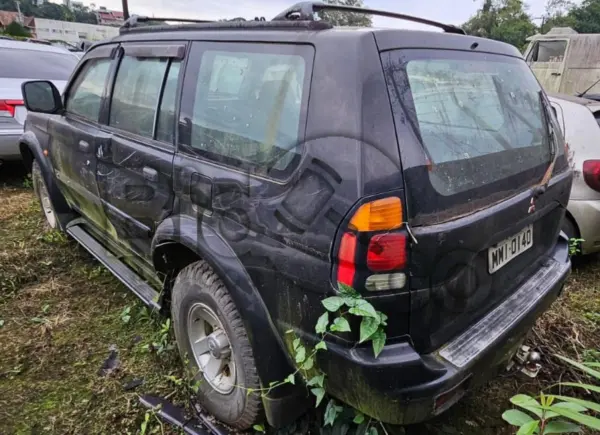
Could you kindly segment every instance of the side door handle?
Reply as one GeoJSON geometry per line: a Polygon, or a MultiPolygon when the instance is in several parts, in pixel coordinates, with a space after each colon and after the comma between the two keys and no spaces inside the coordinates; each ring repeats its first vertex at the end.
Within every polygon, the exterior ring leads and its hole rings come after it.
{"type": "Polygon", "coordinates": [[[91,147],[90,146],[89,142],[88,142],[84,140],[80,140],[78,144],[79,150],[81,150],[83,152],[89,152],[91,147]]]}
{"type": "Polygon", "coordinates": [[[559,72],[552,72],[551,75],[554,76],[561,76],[561,73],[559,72]]]}
{"type": "Polygon", "coordinates": [[[146,165],[143,169],[143,175],[145,179],[151,182],[157,182],[158,180],[158,172],[153,168],[151,168],[147,166],[146,165]]]}

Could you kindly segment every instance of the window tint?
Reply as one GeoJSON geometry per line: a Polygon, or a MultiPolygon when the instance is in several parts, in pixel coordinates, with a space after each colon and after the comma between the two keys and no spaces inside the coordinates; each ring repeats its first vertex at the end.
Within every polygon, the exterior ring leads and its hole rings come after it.
{"type": "Polygon", "coordinates": [[[97,59],[88,61],[84,69],[79,75],[75,81],[69,92],[69,97],[66,106],[67,111],[84,117],[94,121],[98,120],[101,107],[102,97],[103,92],[111,61],[110,59],[97,59]]]}
{"type": "Polygon", "coordinates": [[[555,167],[558,172],[564,161],[561,132],[539,84],[525,62],[520,59],[508,56],[448,50],[426,50],[406,49],[383,53],[382,58],[400,146],[406,186],[411,199],[411,209],[420,224],[440,223],[482,208],[511,196],[540,182],[550,163],[552,150],[557,146],[559,161],[555,167]]]}
{"type": "Polygon", "coordinates": [[[0,48],[0,77],[5,78],[35,79],[56,80],[67,80],[77,64],[79,59],[71,53],[58,53],[34,50],[0,48]]]}
{"type": "Polygon", "coordinates": [[[293,159],[297,152],[306,71],[305,58],[299,55],[275,53],[207,50],[202,54],[192,114],[190,146],[218,160],[242,162],[264,173],[274,170],[284,170],[293,159]]]}
{"type": "Polygon", "coordinates": [[[567,45],[567,41],[561,40],[563,41],[539,41],[533,49],[529,60],[533,62],[563,62],[567,45]]]}
{"type": "Polygon", "coordinates": [[[158,118],[158,122],[156,136],[156,140],[172,143],[174,138],[176,94],[178,83],[180,68],[180,61],[173,61],[170,66],[163,94],[158,118]]]}
{"type": "Polygon", "coordinates": [[[164,77],[168,64],[168,58],[140,58],[125,56],[120,64],[115,82],[111,105],[109,125],[141,136],[152,137],[155,115],[164,77]]]}

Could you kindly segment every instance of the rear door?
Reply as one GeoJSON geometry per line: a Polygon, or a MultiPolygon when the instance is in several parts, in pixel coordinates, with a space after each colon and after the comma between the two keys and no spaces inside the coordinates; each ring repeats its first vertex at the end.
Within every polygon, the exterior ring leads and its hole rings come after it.
{"type": "Polygon", "coordinates": [[[527,61],[530,67],[542,85],[546,92],[559,92],[561,87],[569,43],[569,39],[550,39],[548,40],[538,40],[534,41],[532,47],[527,55],[527,61]]]}
{"type": "Polygon", "coordinates": [[[84,61],[78,68],[73,79],[65,93],[65,115],[55,115],[50,118],[48,129],[51,136],[50,145],[50,153],[57,179],[62,186],[62,192],[72,206],[98,227],[104,227],[106,223],[100,201],[96,178],[96,150],[110,141],[110,135],[101,130],[100,125],[105,108],[107,84],[114,64],[114,57],[117,48],[116,44],[99,47],[88,53],[84,61]]]}
{"type": "Polygon", "coordinates": [[[112,90],[108,125],[103,128],[113,139],[97,149],[98,160],[97,177],[100,195],[105,214],[116,230],[116,241],[125,245],[141,257],[149,260],[151,236],[158,224],[171,212],[173,203],[172,166],[174,151],[174,133],[176,125],[176,105],[182,70],[180,66],[186,49],[185,43],[172,42],[168,44],[125,43],[120,50],[119,63],[112,90]]]}
{"type": "Polygon", "coordinates": [[[410,265],[411,311],[411,336],[418,350],[430,352],[470,326],[516,290],[520,284],[536,270],[555,247],[571,184],[561,133],[546,97],[524,61],[517,57],[463,51],[416,49],[389,51],[381,54],[395,118],[406,187],[409,222],[418,243],[412,245],[410,265]],[[541,182],[553,159],[553,152],[557,153],[556,167],[547,191],[537,198],[532,189],[541,182]],[[555,133],[554,140],[550,134],[550,127],[555,133]]]}

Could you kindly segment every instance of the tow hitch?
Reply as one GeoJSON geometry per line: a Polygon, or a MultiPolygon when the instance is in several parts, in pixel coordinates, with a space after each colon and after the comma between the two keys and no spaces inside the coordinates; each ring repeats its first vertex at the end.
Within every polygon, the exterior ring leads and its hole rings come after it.
{"type": "Polygon", "coordinates": [[[212,421],[208,416],[194,405],[195,416],[187,417],[185,411],[165,399],[153,396],[145,395],[140,398],[140,403],[147,408],[151,410],[163,421],[177,427],[190,435],[229,435],[229,431],[212,421]]]}
{"type": "Polygon", "coordinates": [[[542,367],[540,363],[541,357],[540,352],[532,351],[529,346],[522,345],[507,366],[507,371],[515,368],[522,373],[531,378],[535,378],[538,374],[542,367]]]}

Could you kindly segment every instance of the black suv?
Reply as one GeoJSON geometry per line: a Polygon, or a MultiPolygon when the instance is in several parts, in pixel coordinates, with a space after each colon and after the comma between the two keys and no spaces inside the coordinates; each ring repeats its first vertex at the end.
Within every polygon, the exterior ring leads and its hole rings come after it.
{"type": "Polygon", "coordinates": [[[377,359],[370,347],[358,343],[358,332],[327,335],[327,352],[320,352],[317,364],[327,376],[327,393],[371,416],[396,425],[418,422],[442,412],[458,400],[468,388],[488,378],[514,352],[537,317],[558,296],[569,273],[568,241],[559,233],[572,182],[560,129],[543,91],[514,46],[469,36],[456,27],[387,12],[365,11],[438,26],[445,32],[336,28],[315,16],[324,9],[356,13],[359,9],[302,2],[269,21],[142,25],[143,18],[131,17],[117,38],[96,44],[85,54],[61,96],[51,82],[37,81],[22,85],[29,114],[20,146],[49,222],[70,234],[151,307],[170,309],[179,349],[202,381],[198,395],[201,404],[223,422],[244,430],[264,416],[276,427],[295,419],[313,403],[300,381],[274,389],[265,397],[245,392],[285,379],[295,368],[286,331],[293,330],[306,344],[316,343],[315,325],[323,310],[320,301],[339,292],[339,282],[352,287],[387,317],[387,344],[377,359]]]}

